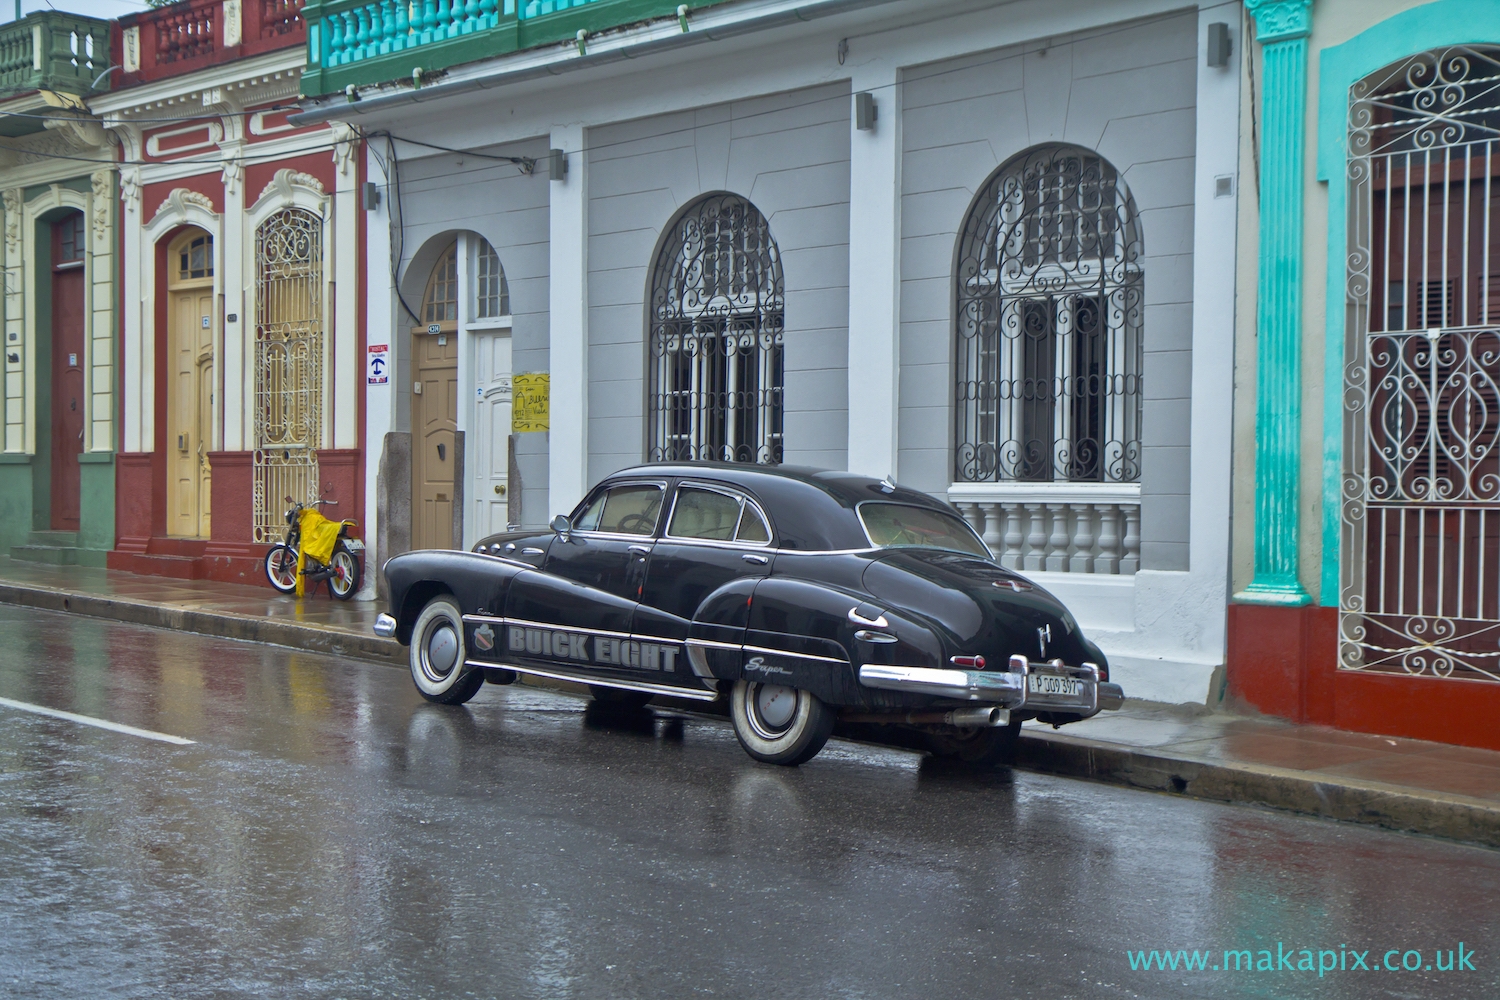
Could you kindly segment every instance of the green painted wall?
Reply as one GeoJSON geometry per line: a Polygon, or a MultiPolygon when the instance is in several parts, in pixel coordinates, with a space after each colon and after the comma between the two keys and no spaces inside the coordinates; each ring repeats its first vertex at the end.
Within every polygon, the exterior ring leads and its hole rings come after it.
{"type": "Polygon", "coordinates": [[[32,519],[32,470],[30,456],[0,455],[0,554],[8,554],[11,546],[26,543],[32,519]]]}

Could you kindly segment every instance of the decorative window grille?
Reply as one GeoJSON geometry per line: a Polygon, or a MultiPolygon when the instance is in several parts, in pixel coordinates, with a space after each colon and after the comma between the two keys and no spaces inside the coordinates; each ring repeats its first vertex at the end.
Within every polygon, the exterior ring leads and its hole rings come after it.
{"type": "Polygon", "coordinates": [[[1500,681],[1500,369],[1500,63],[1500,47],[1458,46],[1413,55],[1352,86],[1349,106],[1344,457],[1339,662],[1348,669],[1500,681]]]}
{"type": "Polygon", "coordinates": [[[179,266],[178,271],[178,280],[187,280],[213,277],[212,237],[205,233],[178,247],[179,266]]]}
{"type": "Polygon", "coordinates": [[[510,314],[508,287],[505,275],[498,255],[492,246],[484,239],[476,237],[478,244],[476,260],[475,303],[475,316],[479,319],[494,318],[510,314]]]}
{"type": "Polygon", "coordinates": [[[784,287],[779,252],[766,219],[749,201],[732,194],[718,194],[701,199],[679,218],[665,241],[654,268],[650,288],[648,456],[650,460],[711,460],[773,464],[783,461],[784,287]]]}
{"type": "Polygon", "coordinates": [[[265,221],[256,233],[255,449],[253,457],[254,489],[254,541],[273,541],[283,525],[284,497],[305,501],[317,499],[319,482],[316,450],[321,444],[323,371],[323,224],[320,217],[303,209],[287,208],[265,221]]]}
{"type": "Polygon", "coordinates": [[[423,323],[452,323],[458,320],[457,242],[455,241],[442,254],[432,270],[424,295],[421,310],[423,323]]]}
{"type": "Polygon", "coordinates": [[[1140,480],[1143,279],[1141,237],[1133,201],[1115,169],[1099,155],[1072,145],[1046,145],[1027,151],[1002,166],[977,197],[961,232],[956,280],[956,427],[955,478],[957,482],[1048,481],[1125,483],[1140,480]]]}

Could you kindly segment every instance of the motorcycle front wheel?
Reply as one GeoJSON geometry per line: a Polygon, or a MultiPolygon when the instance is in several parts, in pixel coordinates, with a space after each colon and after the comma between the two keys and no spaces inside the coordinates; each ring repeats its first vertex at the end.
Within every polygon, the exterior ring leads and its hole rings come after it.
{"type": "Polygon", "coordinates": [[[264,566],[267,578],[273,588],[284,594],[292,594],[296,591],[297,563],[297,553],[282,543],[277,543],[271,547],[265,559],[264,566]]]}

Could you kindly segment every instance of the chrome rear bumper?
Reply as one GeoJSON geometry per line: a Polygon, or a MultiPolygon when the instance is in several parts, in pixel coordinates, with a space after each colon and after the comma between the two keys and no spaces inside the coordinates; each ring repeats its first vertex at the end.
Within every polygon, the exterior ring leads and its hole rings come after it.
{"type": "Polygon", "coordinates": [[[374,633],[378,636],[383,637],[390,637],[394,636],[398,626],[397,620],[388,614],[382,613],[378,615],[373,628],[374,633]]]}
{"type": "Polygon", "coordinates": [[[1098,667],[1090,662],[1074,668],[1055,660],[1049,663],[1031,663],[1021,656],[1013,656],[1007,671],[971,671],[952,669],[865,664],[859,668],[859,682],[866,687],[942,698],[998,704],[1010,710],[1027,709],[1091,715],[1100,710],[1117,710],[1123,705],[1124,693],[1118,684],[1100,681],[1098,667]],[[1038,690],[1050,687],[1058,690],[1038,690]]]}

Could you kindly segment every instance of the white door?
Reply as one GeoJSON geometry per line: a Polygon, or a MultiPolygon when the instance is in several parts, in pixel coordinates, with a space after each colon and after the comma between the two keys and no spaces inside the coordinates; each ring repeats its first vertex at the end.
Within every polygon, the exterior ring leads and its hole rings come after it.
{"type": "Polygon", "coordinates": [[[478,437],[473,453],[474,467],[471,483],[473,490],[476,540],[489,534],[505,531],[509,518],[509,445],[512,422],[511,336],[508,330],[493,333],[475,332],[473,336],[475,346],[476,408],[472,425],[478,437]]]}

